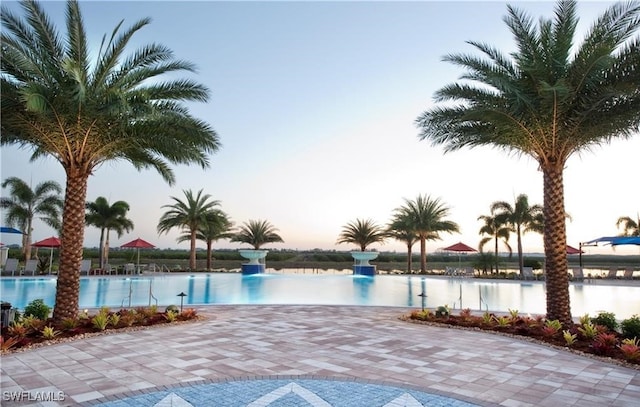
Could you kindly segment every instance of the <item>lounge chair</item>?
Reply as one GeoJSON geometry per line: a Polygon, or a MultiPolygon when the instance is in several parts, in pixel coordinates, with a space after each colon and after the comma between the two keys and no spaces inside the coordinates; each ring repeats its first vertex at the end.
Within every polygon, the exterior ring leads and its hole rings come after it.
{"type": "Polygon", "coordinates": [[[633,275],[634,271],[633,268],[626,268],[624,272],[624,274],[623,278],[626,279],[631,280],[633,279],[633,275]]]}
{"type": "Polygon", "coordinates": [[[10,276],[15,276],[16,271],[18,271],[18,267],[19,263],[18,259],[12,258],[8,258],[6,261],[4,266],[2,270],[2,275],[5,276],[12,275],[10,276]]]}
{"type": "Polygon", "coordinates": [[[609,270],[608,274],[607,274],[606,278],[611,279],[615,279],[617,278],[617,274],[618,270],[617,267],[611,267],[609,270]]]}
{"type": "Polygon", "coordinates": [[[584,280],[584,276],[583,269],[579,267],[577,267],[572,269],[573,281],[579,282],[583,282],[584,280]]]}
{"type": "Polygon", "coordinates": [[[527,279],[535,280],[536,278],[533,272],[533,268],[531,267],[523,267],[522,272],[522,276],[520,277],[524,280],[529,280],[527,279]]]}
{"type": "Polygon", "coordinates": [[[92,262],[92,260],[90,259],[86,259],[81,261],[80,271],[80,275],[86,275],[88,276],[91,270],[92,262]]]}
{"type": "Polygon", "coordinates": [[[463,271],[463,276],[466,277],[471,277],[471,278],[475,277],[475,269],[472,267],[465,267],[463,271]]]}
{"type": "Polygon", "coordinates": [[[135,264],[131,263],[128,263],[124,265],[124,274],[128,275],[129,274],[135,274],[136,272],[136,268],[135,264]]]}
{"type": "Polygon", "coordinates": [[[39,260],[35,259],[31,259],[26,261],[25,266],[22,272],[23,275],[29,275],[35,276],[36,273],[39,260]]]}

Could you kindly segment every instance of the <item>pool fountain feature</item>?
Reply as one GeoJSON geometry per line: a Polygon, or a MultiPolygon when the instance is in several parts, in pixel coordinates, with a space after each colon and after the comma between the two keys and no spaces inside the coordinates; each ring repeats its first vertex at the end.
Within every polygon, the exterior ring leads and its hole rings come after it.
{"type": "Polygon", "coordinates": [[[241,265],[242,274],[248,275],[249,274],[255,274],[264,273],[265,269],[265,265],[264,261],[259,261],[265,259],[268,252],[267,250],[255,250],[243,249],[239,250],[239,254],[244,258],[250,261],[241,265]]]}
{"type": "Polygon", "coordinates": [[[372,276],[376,274],[376,266],[369,264],[369,260],[372,260],[378,257],[379,252],[367,251],[355,251],[351,253],[352,257],[356,260],[356,264],[353,267],[353,275],[361,275],[372,276]]]}

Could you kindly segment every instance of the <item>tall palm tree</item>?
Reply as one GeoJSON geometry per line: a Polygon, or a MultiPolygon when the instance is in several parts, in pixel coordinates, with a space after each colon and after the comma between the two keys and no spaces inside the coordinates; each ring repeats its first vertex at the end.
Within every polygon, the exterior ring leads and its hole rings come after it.
{"type": "Polygon", "coordinates": [[[512,249],[508,242],[510,237],[510,228],[493,213],[490,215],[482,215],[477,218],[484,222],[479,231],[479,235],[488,235],[481,239],[478,249],[482,253],[485,245],[492,240],[494,240],[495,266],[496,273],[499,273],[499,258],[498,253],[499,241],[502,241],[509,252],[509,258],[512,254],[512,249]]]}
{"type": "Polygon", "coordinates": [[[429,195],[420,195],[414,200],[404,199],[405,205],[395,209],[395,217],[399,216],[404,217],[411,226],[420,243],[420,267],[421,273],[426,273],[426,240],[439,240],[441,232],[451,233],[460,231],[457,223],[445,219],[450,213],[450,208],[438,198],[431,198],[429,195]]]}
{"type": "Polygon", "coordinates": [[[491,146],[531,157],[536,160],[543,175],[545,228],[544,239],[546,261],[547,317],[571,324],[571,318],[566,255],[566,234],[563,173],[568,158],[574,154],[608,142],[615,138],[630,138],[640,128],[640,68],[640,40],[638,36],[640,6],[638,2],[613,3],[594,23],[581,43],[575,38],[577,22],[577,0],[567,0],[556,3],[553,19],[543,18],[537,23],[523,11],[510,5],[504,20],[511,31],[517,46],[515,51],[505,54],[493,47],[478,41],[467,42],[485,56],[458,54],[447,55],[444,60],[466,69],[461,82],[446,85],[436,93],[436,106],[424,112],[417,119],[421,138],[443,146],[446,153],[466,147],[491,146]]]}
{"type": "MultiPolygon", "coordinates": [[[[212,268],[212,250],[213,242],[220,239],[229,238],[233,236],[230,230],[233,224],[226,213],[219,209],[212,209],[205,213],[205,218],[203,223],[199,224],[196,233],[196,239],[205,242],[207,247],[207,252],[206,269],[209,270],[212,268]]],[[[186,233],[178,237],[177,242],[191,241],[191,233],[186,233]]]]}
{"type": "Polygon", "coordinates": [[[407,273],[412,273],[412,247],[419,239],[412,226],[409,217],[405,214],[401,213],[397,213],[392,219],[387,228],[386,232],[388,236],[406,244],[407,248],[407,273]]]}
{"type": "MultiPolygon", "coordinates": [[[[211,200],[210,194],[203,194],[203,190],[198,191],[195,197],[191,190],[183,190],[186,200],[183,201],[175,197],[171,197],[175,202],[172,204],[161,206],[169,209],[161,216],[157,228],[159,234],[167,233],[174,228],[178,228],[188,234],[190,243],[190,252],[189,267],[192,271],[196,269],[196,243],[198,231],[207,221],[207,215],[210,211],[215,210],[220,203],[216,200],[211,200]]],[[[180,241],[180,237],[176,240],[180,241]]]]}
{"type": "Polygon", "coordinates": [[[86,202],[86,208],[85,223],[89,226],[94,226],[100,229],[99,256],[99,264],[102,269],[108,261],[109,249],[109,235],[111,230],[114,230],[120,238],[126,232],[133,230],[134,226],[133,221],[125,216],[130,208],[128,203],[124,201],[116,201],[111,206],[105,197],[99,197],[93,202],[86,202]]]}
{"type": "Polygon", "coordinates": [[[68,0],[66,8],[66,33],[60,34],[37,1],[21,1],[23,18],[3,6],[0,17],[3,28],[0,37],[2,48],[0,87],[1,131],[0,145],[15,145],[32,148],[32,160],[51,155],[65,170],[66,180],[61,239],[61,251],[53,318],[57,321],[77,316],[79,296],[79,273],[83,249],[86,193],[89,176],[103,163],[116,160],[130,162],[136,169],[155,168],[170,185],[176,181],[170,163],[197,164],[206,169],[209,164],[209,155],[219,149],[218,137],[210,125],[190,115],[186,102],[206,102],[209,90],[195,81],[181,78],[179,74],[195,72],[194,64],[176,59],[171,50],[160,44],[143,45],[127,56],[125,51],[134,35],[151,22],[145,17],[124,30],[119,23],[110,35],[105,35],[98,50],[89,49],[94,40],[88,39],[78,1],[68,0]]]}
{"type": "Polygon", "coordinates": [[[626,216],[618,218],[615,226],[619,228],[622,227],[622,236],[640,236],[640,214],[637,214],[637,221],[631,218],[626,216]]]}
{"type": "Polygon", "coordinates": [[[24,181],[16,177],[9,177],[1,183],[2,188],[9,188],[10,197],[0,197],[0,208],[5,209],[5,221],[9,226],[16,227],[22,231],[22,250],[26,259],[31,259],[31,247],[33,227],[33,221],[37,218],[56,230],[60,230],[60,216],[62,211],[63,201],[60,196],[63,191],[60,185],[54,181],[45,181],[38,184],[33,189],[24,181]]]}
{"type": "Polygon", "coordinates": [[[281,236],[277,233],[278,229],[274,227],[271,223],[266,220],[250,220],[239,227],[238,231],[235,232],[230,240],[232,242],[246,243],[252,245],[255,250],[259,250],[262,245],[269,243],[284,242],[281,236]]]}
{"type": "Polygon", "coordinates": [[[502,224],[507,224],[516,235],[517,239],[517,248],[519,263],[519,270],[522,275],[524,263],[522,243],[522,234],[529,232],[543,233],[544,223],[543,207],[540,205],[529,205],[527,194],[522,194],[516,197],[514,206],[505,201],[496,201],[491,204],[491,211],[495,216],[498,222],[502,224]]]}

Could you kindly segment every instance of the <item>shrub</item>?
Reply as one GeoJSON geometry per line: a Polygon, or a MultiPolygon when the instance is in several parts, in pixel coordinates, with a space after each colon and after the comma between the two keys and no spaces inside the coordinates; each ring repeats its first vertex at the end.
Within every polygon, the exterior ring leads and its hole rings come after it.
{"type": "Polygon", "coordinates": [[[25,308],[24,316],[32,316],[37,318],[41,320],[46,320],[49,316],[51,308],[44,303],[43,299],[35,299],[28,304],[25,308]]]}
{"type": "Polygon", "coordinates": [[[109,318],[108,314],[100,312],[101,313],[96,314],[92,319],[92,323],[95,328],[102,331],[105,330],[109,322],[109,318]]]}
{"type": "Polygon", "coordinates": [[[574,334],[572,333],[568,330],[564,330],[563,333],[563,337],[565,341],[567,346],[571,346],[572,345],[576,342],[577,338],[577,334],[574,334]]]}
{"type": "Polygon", "coordinates": [[[449,317],[450,313],[449,309],[447,305],[443,305],[445,306],[440,306],[436,308],[435,315],[437,317],[445,318],[449,317]]]}
{"type": "Polygon", "coordinates": [[[618,324],[615,318],[615,314],[608,312],[600,312],[596,317],[592,318],[592,323],[596,325],[601,325],[606,327],[609,331],[613,332],[617,329],[618,324]]]}
{"type": "Polygon", "coordinates": [[[601,355],[606,355],[611,353],[614,349],[616,345],[617,339],[615,334],[611,333],[600,333],[595,337],[591,346],[595,353],[601,355]]]}
{"type": "Polygon", "coordinates": [[[640,360],[640,340],[634,337],[633,339],[629,338],[623,340],[621,345],[619,347],[625,359],[631,361],[640,360]]]}
{"type": "Polygon", "coordinates": [[[621,329],[623,337],[628,338],[640,338],[640,317],[637,315],[635,315],[630,318],[623,320],[620,324],[621,329]]]}
{"type": "Polygon", "coordinates": [[[596,325],[594,325],[591,323],[586,323],[582,325],[584,326],[578,328],[579,332],[586,338],[589,339],[593,339],[599,333],[596,325]]]}
{"type": "Polygon", "coordinates": [[[52,339],[56,337],[60,332],[55,330],[53,327],[49,326],[45,326],[41,331],[42,335],[45,339],[52,339]]]}

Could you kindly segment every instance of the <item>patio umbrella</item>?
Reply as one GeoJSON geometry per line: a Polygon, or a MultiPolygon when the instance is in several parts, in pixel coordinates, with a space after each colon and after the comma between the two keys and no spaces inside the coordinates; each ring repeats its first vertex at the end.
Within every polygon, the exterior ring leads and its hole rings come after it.
{"type": "Polygon", "coordinates": [[[135,248],[137,251],[137,265],[136,269],[139,270],[139,261],[140,259],[139,252],[141,248],[144,249],[154,248],[156,247],[152,244],[142,239],[139,238],[129,242],[122,245],[121,244],[121,248],[135,248]]]}
{"type": "Polygon", "coordinates": [[[22,234],[24,233],[19,230],[11,227],[0,227],[0,233],[18,234],[22,234]]]}
{"type": "Polygon", "coordinates": [[[461,242],[459,242],[455,244],[442,249],[442,250],[456,252],[458,253],[459,261],[459,267],[460,269],[461,259],[460,253],[465,252],[476,252],[477,250],[461,242]]]}
{"type": "Polygon", "coordinates": [[[46,239],[37,242],[33,244],[32,243],[32,247],[45,248],[50,248],[51,250],[50,255],[49,274],[51,273],[53,254],[53,250],[54,248],[58,248],[62,245],[61,244],[60,240],[56,237],[53,237],[53,236],[46,239]]]}
{"type": "Polygon", "coordinates": [[[569,245],[566,246],[566,251],[568,255],[578,254],[583,253],[583,251],[579,249],[577,249],[569,245]]]}

